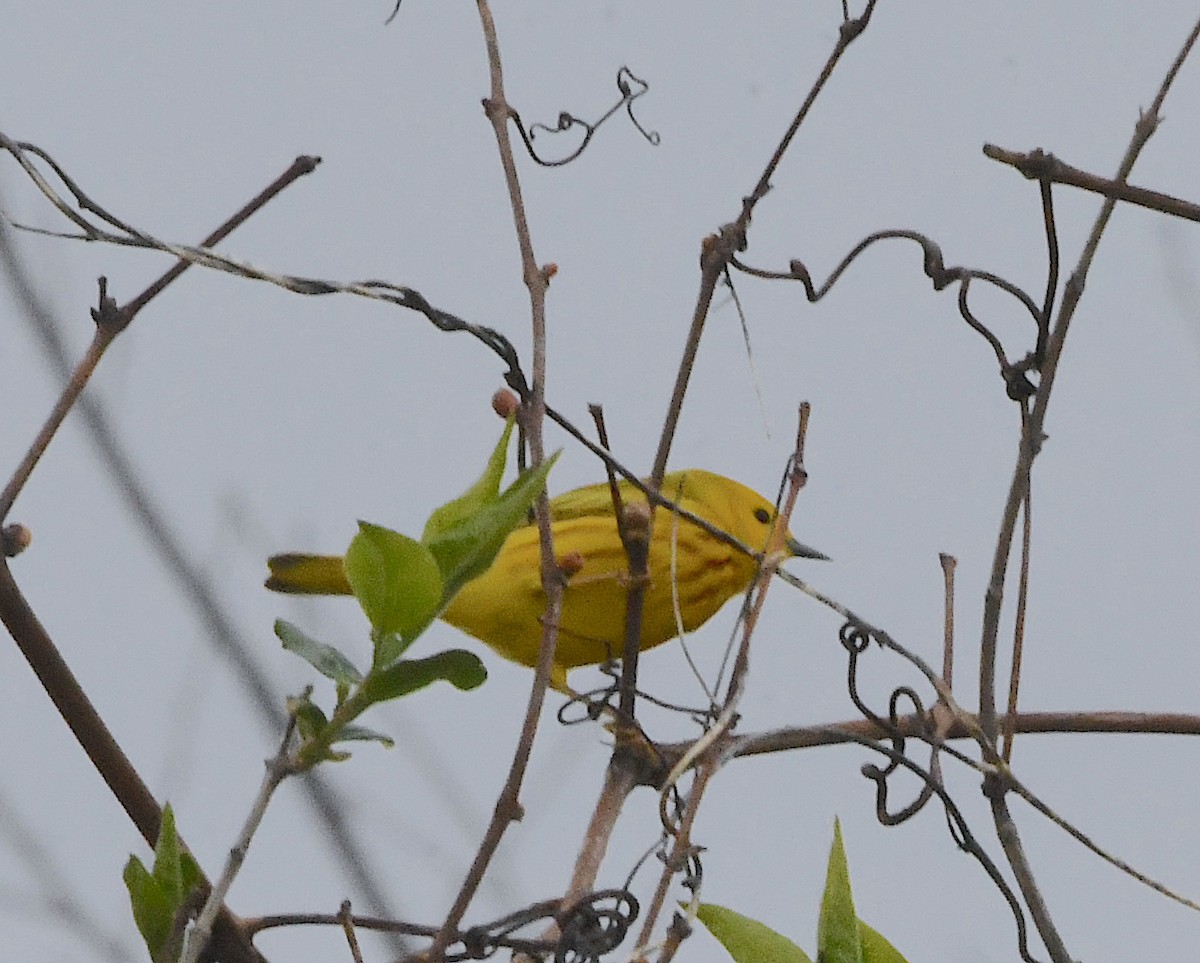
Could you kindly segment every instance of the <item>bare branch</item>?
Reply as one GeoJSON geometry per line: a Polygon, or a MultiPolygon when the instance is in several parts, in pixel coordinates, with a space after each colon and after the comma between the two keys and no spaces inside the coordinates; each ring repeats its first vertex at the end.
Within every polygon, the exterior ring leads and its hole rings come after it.
{"type": "Polygon", "coordinates": [[[1124,202],[1190,221],[1200,221],[1200,205],[1163,193],[1131,185],[1119,179],[1110,179],[1084,171],[1062,162],[1052,154],[1036,149],[1027,153],[1017,152],[986,143],[983,148],[984,156],[1013,167],[1026,177],[1044,184],[1061,184],[1075,187],[1098,194],[1111,200],[1124,202]]]}

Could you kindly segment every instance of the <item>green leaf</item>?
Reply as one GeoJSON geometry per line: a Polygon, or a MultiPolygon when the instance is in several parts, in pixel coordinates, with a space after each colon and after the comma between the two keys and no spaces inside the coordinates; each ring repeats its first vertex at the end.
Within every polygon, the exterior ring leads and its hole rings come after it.
{"type": "Polygon", "coordinates": [[[292,697],[287,700],[287,711],[295,716],[297,728],[302,741],[306,742],[319,738],[324,732],[328,726],[328,720],[324,713],[308,696],[304,695],[299,697],[292,697]]]}
{"type": "Polygon", "coordinates": [[[132,912],[139,931],[153,959],[175,959],[179,947],[168,946],[173,934],[179,938],[183,931],[174,934],[175,920],[193,890],[201,881],[202,875],[198,865],[190,855],[180,849],[172,807],[164,806],[156,847],[153,871],[148,871],[136,856],[131,856],[124,867],[123,878],[130,896],[132,912]]]}
{"type": "Polygon", "coordinates": [[[701,904],[697,912],[697,917],[729,953],[736,963],[812,963],[807,954],[793,942],[764,924],[722,906],[714,904],[701,904]]]}
{"type": "Polygon", "coordinates": [[[394,747],[395,742],[392,737],[366,727],[350,724],[342,728],[335,742],[352,741],[377,742],[390,749],[394,747]]]}
{"type": "Polygon", "coordinates": [[[352,541],[345,558],[346,575],[355,595],[377,634],[382,637],[395,634],[408,644],[434,619],[441,604],[443,591],[442,578],[436,560],[427,548],[412,539],[383,527],[360,521],[359,532],[352,541]]]}
{"type": "Polygon", "coordinates": [[[482,475],[464,494],[435,510],[427,520],[421,543],[428,544],[439,536],[456,529],[479,511],[496,500],[501,479],[505,470],[508,446],[514,424],[514,418],[509,416],[499,441],[492,452],[482,475]]]}
{"type": "Polygon", "coordinates": [[[168,940],[173,928],[175,907],[170,896],[136,856],[131,855],[124,868],[123,878],[130,896],[131,907],[135,923],[151,957],[157,959],[168,940]]]}
{"type": "Polygon", "coordinates": [[[155,852],[153,875],[168,897],[178,905],[185,894],[183,890],[183,874],[172,806],[168,803],[163,809],[155,852]]]}
{"type": "Polygon", "coordinates": [[[183,894],[185,899],[189,897],[197,887],[201,885],[204,878],[198,863],[188,851],[182,851],[181,856],[181,871],[183,886],[183,894]]]}
{"type": "Polygon", "coordinates": [[[864,963],[907,963],[906,959],[900,953],[884,936],[864,922],[860,920],[859,924],[863,959],[864,963]]]}
{"type": "Polygon", "coordinates": [[[858,920],[855,912],[846,857],[843,845],[839,821],[835,819],[834,838],[828,863],[826,883],[818,925],[818,959],[823,963],[864,963],[858,920]]]}
{"type": "Polygon", "coordinates": [[[281,619],[275,621],[274,630],[286,650],[293,652],[303,658],[321,674],[342,686],[351,686],[361,681],[362,675],[349,659],[336,648],[314,639],[293,624],[281,619]]]}
{"type": "Polygon", "coordinates": [[[388,701],[411,693],[440,680],[448,681],[461,690],[475,689],[486,680],[486,671],[478,657],[473,653],[459,649],[444,651],[423,659],[413,660],[402,660],[386,668],[370,674],[363,683],[362,694],[372,703],[388,701]]]}
{"type": "Polygon", "coordinates": [[[526,521],[528,512],[544,488],[546,476],[561,453],[557,452],[535,469],[524,472],[503,493],[482,501],[476,496],[479,483],[463,498],[468,500],[475,510],[468,514],[461,511],[457,500],[436,511],[427,524],[422,540],[436,559],[444,581],[444,602],[448,602],[462,585],[481,574],[490,566],[512,530],[526,521]]]}
{"type": "Polygon", "coordinates": [[[373,666],[377,668],[386,666],[396,661],[407,649],[411,643],[411,639],[406,640],[404,636],[395,632],[382,633],[372,630],[371,637],[374,650],[373,666]]]}

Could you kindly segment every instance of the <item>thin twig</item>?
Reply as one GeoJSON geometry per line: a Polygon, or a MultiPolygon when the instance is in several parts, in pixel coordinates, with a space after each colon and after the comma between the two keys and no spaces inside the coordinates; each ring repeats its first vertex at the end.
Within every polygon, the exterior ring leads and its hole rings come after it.
{"type": "Polygon", "coordinates": [[[1025,627],[1029,588],[1030,559],[1032,546],[1032,491],[1031,482],[1027,479],[1025,500],[1023,504],[1021,555],[1016,608],[1013,632],[1013,643],[1008,697],[1004,727],[1002,733],[1001,756],[1006,765],[1011,763],[1014,734],[1010,726],[1017,713],[1021,671],[1025,638],[1025,627]]]}
{"type": "Polygon", "coordinates": [[[948,688],[953,689],[953,675],[955,630],[954,617],[956,557],[940,552],[939,559],[943,571],[944,585],[943,640],[943,659],[942,680],[948,688]]]}
{"type": "MultiPolygon", "coordinates": [[[[0,618],[65,721],[112,792],[150,847],[155,847],[161,821],[161,810],[153,795],[116,741],[25,599],[12,576],[7,560],[0,559],[0,618]]],[[[222,906],[213,930],[213,941],[228,963],[263,963],[262,958],[239,928],[235,917],[222,906]]],[[[210,884],[204,879],[201,886],[207,888],[210,884]]]]}
{"type": "Polygon", "coordinates": [[[749,646],[774,575],[785,556],[781,549],[798,495],[806,480],[803,457],[810,407],[806,401],[800,405],[795,448],[789,464],[787,493],[770,532],[766,553],[746,598],[740,643],[722,706],[716,721],[680,756],[659,788],[659,816],[665,830],[672,838],[672,847],[646,913],[634,958],[646,948],[656,925],[671,881],[686,863],[691,849],[690,830],[707,784],[724,763],[726,756],[723,747],[735,725],[749,665],[749,646]],[[679,780],[699,759],[697,776],[687,794],[678,826],[668,815],[668,804],[679,780]]]}
{"type": "Polygon", "coordinates": [[[1101,847],[1086,834],[1062,818],[1048,805],[1017,780],[1010,772],[1008,782],[1008,788],[1018,795],[1057,826],[1066,832],[1086,848],[1117,869],[1143,885],[1192,910],[1200,912],[1200,905],[1197,901],[1183,896],[1164,884],[1144,874],[1125,861],[1117,857],[1101,847]]]}
{"type": "MultiPolygon", "coordinates": [[[[193,261],[182,257],[177,263],[126,305],[118,308],[107,296],[105,282],[101,278],[99,306],[92,312],[98,326],[90,346],[65,386],[48,418],[0,496],[0,523],[6,519],[13,503],[65,418],[94,372],[108,346],[146,304],[186,270],[193,261]]],[[[234,215],[228,219],[201,243],[201,247],[208,247],[219,242],[296,179],[314,170],[320,158],[302,157],[295,160],[289,169],[234,215]]],[[[7,139],[0,135],[0,143],[7,145],[7,139]]]]}
{"type": "Polygon", "coordinates": [[[743,201],[743,209],[738,221],[743,234],[748,227],[754,208],[770,189],[772,178],[804,120],[808,115],[817,97],[831,77],[835,68],[850,44],[866,30],[877,0],[869,0],[859,18],[851,19],[844,4],[843,9],[843,22],[839,29],[838,41],[763,171],[753,190],[743,201]]]}
{"type": "Polygon", "coordinates": [[[682,806],[682,817],[672,833],[671,849],[664,858],[664,868],[655,891],[649,903],[643,925],[637,941],[637,948],[631,953],[631,960],[638,961],[644,959],[644,953],[649,945],[671,883],[675,876],[692,858],[694,850],[690,835],[699,809],[699,804],[710,781],[719,767],[710,763],[702,763],[697,769],[695,778],[682,806]]]}
{"type": "Polygon", "coordinates": [[[365,963],[357,936],[350,900],[343,900],[340,906],[338,916],[342,926],[354,963],[365,963]]]}
{"type": "MultiPolygon", "coordinates": [[[[1041,382],[1021,446],[1021,457],[1015,470],[1003,516],[988,590],[985,596],[981,659],[984,671],[980,688],[981,723],[990,735],[995,736],[994,662],[1004,579],[1017,516],[1022,502],[1030,465],[1041,446],[1046,414],[1065,340],[1100,240],[1115,209],[1117,200],[1105,198],[1074,271],[1067,283],[1051,335],[1041,373],[1041,382]]],[[[1138,118],[1133,137],[1119,166],[1115,182],[1124,183],[1146,143],[1157,128],[1160,110],[1174,79],[1200,34],[1200,22],[1196,23],[1166,75],[1149,109],[1138,118]]]]}
{"type": "MultiPolygon", "coordinates": [[[[636,723],[637,678],[640,649],[642,617],[648,573],[648,564],[653,510],[648,506],[630,505],[627,512],[613,466],[606,464],[606,473],[618,535],[626,555],[629,579],[626,594],[625,619],[619,692],[619,714],[630,728],[636,723]]],[[[602,406],[598,404],[589,404],[588,409],[596,426],[600,443],[607,451],[610,447],[602,406]]]]}
{"type": "MultiPolygon", "coordinates": [[[[426,954],[428,959],[439,961],[467,910],[509,825],[521,817],[520,790],[527,768],[554,661],[562,602],[563,581],[554,555],[548,498],[543,490],[537,506],[542,578],[546,601],[539,654],[521,732],[508,775],[497,801],[493,816],[471,866],[442,925],[426,954]]],[[[522,407],[522,422],[533,468],[544,462],[543,426],[546,361],[545,294],[550,274],[539,267],[536,262],[507,125],[511,112],[504,93],[502,64],[496,31],[488,0],[477,0],[489,67],[491,90],[483,106],[493,129],[511,205],[525,284],[529,292],[532,328],[532,381],[522,407]]]]}
{"type": "MultiPolygon", "coordinates": [[[[1200,736],[1200,714],[1178,713],[1142,713],[1102,710],[1063,712],[1028,712],[1019,714],[1013,722],[1013,731],[1023,734],[1070,734],[1169,735],[1200,736]]],[[[884,740],[890,735],[871,720],[857,718],[840,722],[801,727],[789,727],[757,733],[734,734],[730,737],[726,750],[733,758],[845,744],[851,735],[884,740]]],[[[893,721],[900,735],[919,738],[926,730],[926,722],[921,716],[903,715],[893,721]]],[[[693,745],[692,741],[656,744],[667,766],[673,766],[693,745]]],[[[974,739],[978,720],[973,723],[958,718],[946,732],[945,738],[951,740],[974,739]]]]}
{"type": "MultiPolygon", "coordinates": [[[[108,473],[135,523],[142,529],[167,574],[173,578],[204,629],[203,636],[229,665],[265,729],[273,734],[278,732],[286,717],[279,711],[277,694],[211,581],[190,556],[119,436],[98,396],[87,392],[77,397],[74,408],[95,444],[100,463],[108,473]]],[[[380,915],[392,914],[391,895],[386,893],[347,821],[344,804],[333,785],[319,772],[308,772],[302,780],[303,790],[318,819],[323,823],[335,854],[373,911],[380,915]]],[[[50,310],[31,283],[7,226],[0,222],[0,260],[56,376],[70,378],[69,351],[50,310]]],[[[285,173],[205,239],[217,243],[273,195],[317,162],[314,158],[299,158],[285,173]]],[[[130,303],[145,306],[151,288],[163,289],[162,277],[130,303]]],[[[174,277],[182,270],[176,265],[174,277]]]]}
{"type": "Polygon", "coordinates": [[[267,763],[263,781],[234,844],[230,849],[221,875],[212,886],[192,929],[188,934],[184,952],[180,958],[180,963],[198,963],[208,944],[215,921],[222,909],[224,900],[243,864],[254,836],[276,791],[285,779],[297,771],[287,750],[294,731],[295,721],[293,716],[289,721],[278,751],[267,763]]]}
{"type": "MultiPolygon", "coordinates": [[[[1041,447],[1046,415],[1065,341],[1097,249],[1118,201],[1106,196],[1072,274],[1065,287],[1058,315],[1047,342],[1039,386],[1022,440],[1002,519],[985,600],[980,659],[980,728],[988,742],[994,743],[999,728],[995,707],[995,672],[1000,616],[1008,558],[1011,551],[1017,515],[1027,496],[1032,465],[1041,447]]],[[[1040,934],[1054,963],[1069,963],[1070,956],[1039,892],[1004,795],[1006,788],[1003,780],[993,779],[987,786],[998,836],[1040,934]]],[[[1159,124],[1161,107],[1180,68],[1200,35],[1200,21],[1197,21],[1165,76],[1149,109],[1141,114],[1114,180],[1125,184],[1138,157],[1159,124]]]]}
{"type": "Polygon", "coordinates": [[[770,189],[770,181],[815,101],[828,81],[846,49],[867,28],[877,0],[868,0],[862,15],[856,19],[845,19],[840,28],[837,43],[764,168],[753,190],[743,199],[741,212],[735,222],[723,226],[718,233],[705,237],[701,247],[701,278],[690,327],[656,454],[651,477],[652,488],[660,488],[696,356],[716,285],[727,271],[737,252],[745,250],[749,225],[754,208],[770,189]]]}
{"type": "Polygon", "coordinates": [[[1115,201],[1120,201],[1191,221],[1200,221],[1200,205],[1163,193],[1131,185],[1119,179],[1110,179],[1087,172],[1064,163],[1052,154],[1036,149],[1027,153],[1013,151],[990,144],[984,144],[982,153],[989,158],[1013,167],[1026,177],[1044,183],[1057,183],[1082,189],[1115,201]]]}

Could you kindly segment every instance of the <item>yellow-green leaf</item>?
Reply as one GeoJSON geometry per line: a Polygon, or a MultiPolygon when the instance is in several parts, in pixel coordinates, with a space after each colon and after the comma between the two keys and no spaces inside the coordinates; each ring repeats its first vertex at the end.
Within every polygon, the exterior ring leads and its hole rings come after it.
{"type": "Polygon", "coordinates": [[[414,540],[384,527],[360,521],[359,532],[352,541],[345,557],[345,569],[350,586],[377,634],[381,636],[397,635],[409,643],[431,622],[440,607],[442,592],[442,579],[437,563],[427,548],[414,540]]]}
{"type": "Polygon", "coordinates": [[[506,454],[512,427],[510,419],[480,478],[466,493],[434,511],[427,521],[421,540],[437,561],[443,580],[443,604],[448,603],[464,584],[487,570],[512,530],[526,521],[528,511],[542,491],[547,474],[558,456],[557,452],[536,468],[524,472],[502,493],[498,488],[505,467],[506,454]]]}
{"type": "Polygon", "coordinates": [[[863,963],[907,963],[906,959],[884,936],[864,922],[859,921],[863,963]]]}
{"type": "Polygon", "coordinates": [[[822,901],[818,925],[818,959],[823,963],[863,963],[862,946],[850,883],[848,867],[842,840],[839,820],[835,820],[833,844],[831,848],[827,871],[826,885],[822,901]]]}
{"type": "Polygon", "coordinates": [[[701,904],[696,916],[725,948],[736,963],[812,963],[807,954],[789,939],[762,923],[725,907],[714,904],[701,904]]]}

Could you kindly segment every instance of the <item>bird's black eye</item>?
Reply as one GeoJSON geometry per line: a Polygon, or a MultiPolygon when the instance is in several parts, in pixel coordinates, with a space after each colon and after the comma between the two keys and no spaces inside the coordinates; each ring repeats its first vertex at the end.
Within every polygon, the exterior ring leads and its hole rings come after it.
{"type": "Polygon", "coordinates": [[[767,524],[771,519],[771,514],[764,508],[760,507],[754,510],[754,516],[761,524],[767,524]]]}

